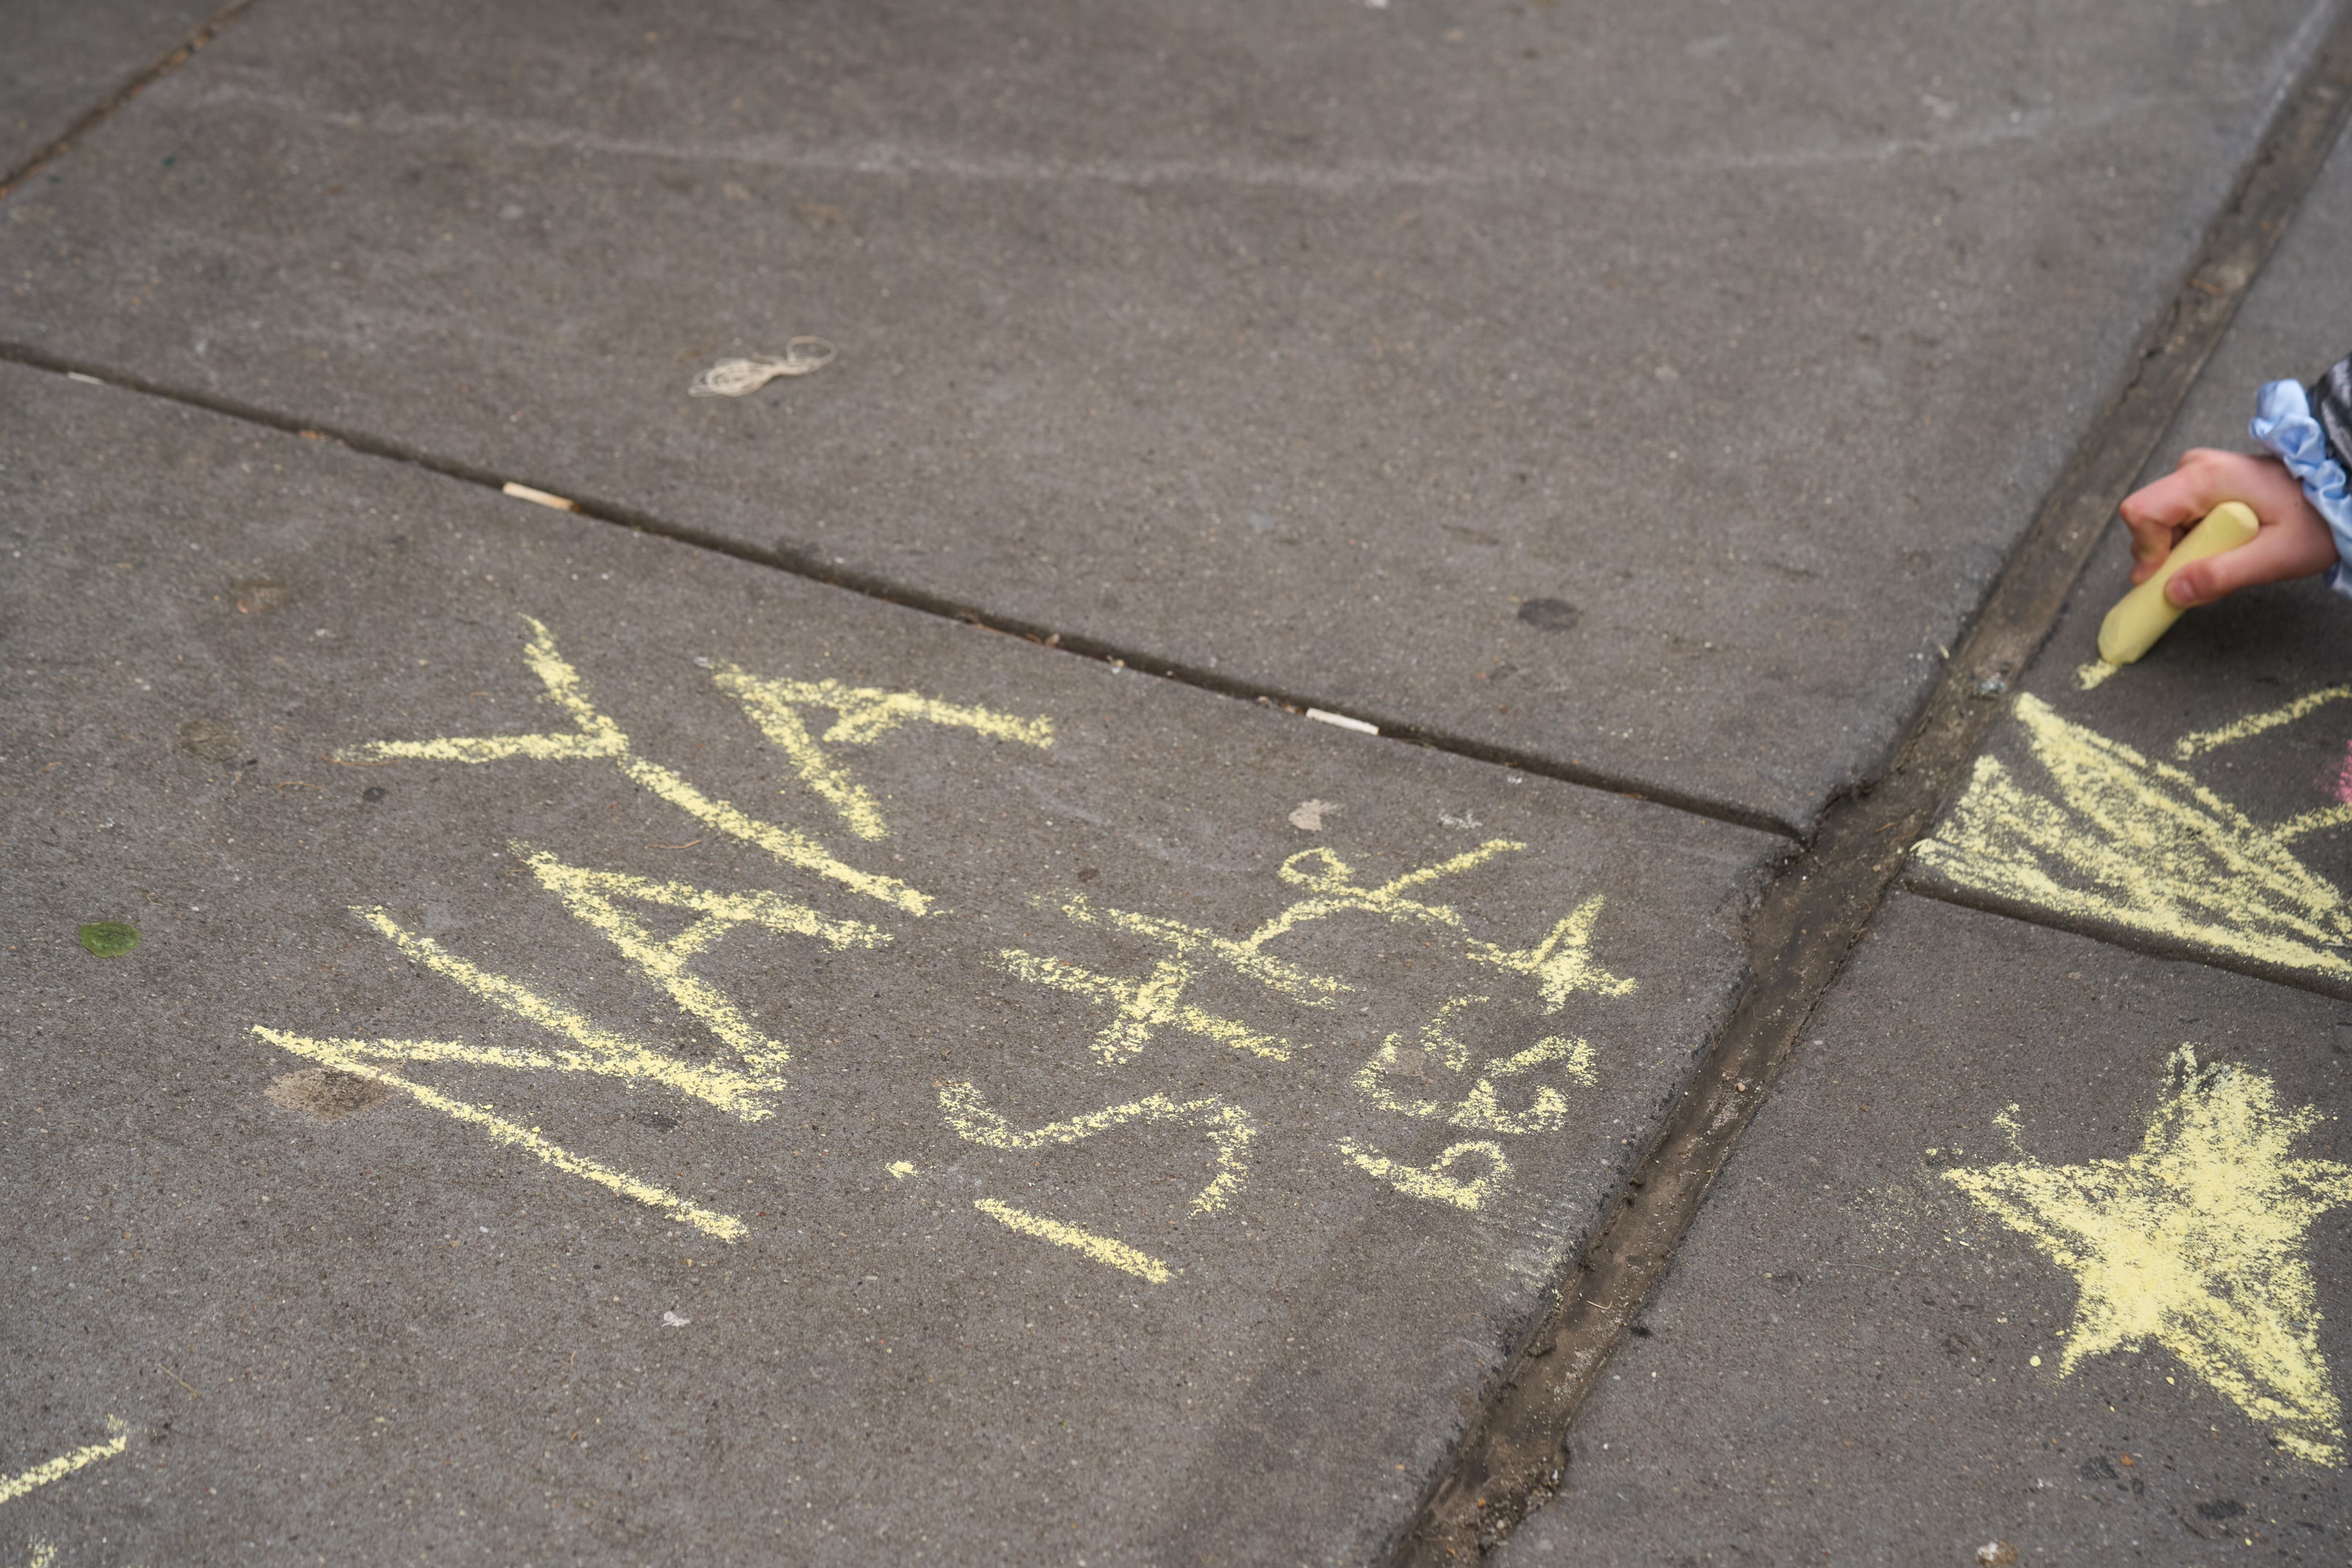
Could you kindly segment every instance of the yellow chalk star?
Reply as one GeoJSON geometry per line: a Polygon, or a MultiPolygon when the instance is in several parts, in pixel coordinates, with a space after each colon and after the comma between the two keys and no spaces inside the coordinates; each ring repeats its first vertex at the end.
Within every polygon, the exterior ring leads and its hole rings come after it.
{"type": "Polygon", "coordinates": [[[2352,1202],[2352,1165],[2289,1156],[2291,1143],[2323,1120],[2315,1107],[2284,1110],[2269,1076],[2231,1064],[2199,1068],[2192,1047],[2184,1045],[2172,1058],[2169,1081],[2138,1152],[2127,1158],[2055,1167],[2030,1159],[1977,1169],[1949,1169],[1943,1175],[2076,1278],[2080,1294],[2059,1371],[2070,1373],[2084,1358],[2153,1340],[2275,1436],[2284,1449],[2315,1464],[2345,1463],[2342,1408],[2318,1346],[2315,1283],[2302,1249],[2305,1232],[2328,1208],[2352,1202]]]}

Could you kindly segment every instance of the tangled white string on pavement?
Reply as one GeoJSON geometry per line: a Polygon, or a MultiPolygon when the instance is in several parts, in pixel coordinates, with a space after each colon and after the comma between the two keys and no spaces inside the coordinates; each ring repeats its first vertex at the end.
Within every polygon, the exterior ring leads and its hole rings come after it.
{"type": "Polygon", "coordinates": [[[781,359],[728,359],[717,363],[698,374],[688,388],[689,395],[740,397],[759,390],[774,378],[805,375],[829,363],[838,352],[834,345],[821,338],[795,337],[787,343],[785,356],[781,359]]]}

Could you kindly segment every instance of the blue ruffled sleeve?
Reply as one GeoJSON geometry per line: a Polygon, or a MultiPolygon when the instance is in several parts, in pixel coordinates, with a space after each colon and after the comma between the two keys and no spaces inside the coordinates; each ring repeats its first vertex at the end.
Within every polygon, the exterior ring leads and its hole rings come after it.
{"type": "Polygon", "coordinates": [[[2346,470],[2336,459],[2305,388],[2294,380],[2281,380],[2264,385],[2257,395],[2258,413],[2249,427],[2252,437],[2278,457],[2300,482],[2310,503],[2326,523],[2335,538],[2339,560],[2326,574],[2330,587],[2352,598],[2352,488],[2348,488],[2346,470]]]}

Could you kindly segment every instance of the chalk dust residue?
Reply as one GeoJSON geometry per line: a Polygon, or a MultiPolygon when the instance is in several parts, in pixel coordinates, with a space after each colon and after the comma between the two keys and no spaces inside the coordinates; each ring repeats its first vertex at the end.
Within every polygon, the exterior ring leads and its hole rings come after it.
{"type": "Polygon", "coordinates": [[[391,1097],[393,1090],[377,1080],[335,1069],[313,1067],[285,1074],[271,1082],[265,1090],[265,1098],[282,1108],[334,1122],[366,1110],[391,1097]]]}

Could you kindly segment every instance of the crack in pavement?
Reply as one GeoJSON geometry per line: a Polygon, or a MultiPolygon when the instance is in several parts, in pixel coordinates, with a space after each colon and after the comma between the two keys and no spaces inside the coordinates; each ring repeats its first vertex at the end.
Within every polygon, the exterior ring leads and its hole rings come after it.
{"type": "MultiPolygon", "coordinates": [[[[917,588],[803,552],[757,546],[625,505],[583,495],[551,479],[539,485],[362,431],[310,422],[281,411],[152,380],[124,370],[0,339],[0,360],[162,399],[434,472],[531,502],[732,557],[868,597],[1239,700],[1262,703],[1311,719],[1329,711],[1321,705],[1334,700],[1241,679],[1110,641],[1066,631],[917,588]]],[[[1734,801],[1717,799],[1389,718],[1349,702],[1346,728],[1361,727],[1381,737],[1664,806],[1697,816],[1796,840],[1803,836],[1799,825],[1734,801]]]]}
{"type": "Polygon", "coordinates": [[[138,71],[76,119],[60,134],[38,147],[13,167],[0,173],[0,200],[4,200],[22,184],[70,149],[72,145],[151,86],[181,66],[255,4],[257,0],[232,0],[160,58],[138,71]]]}

